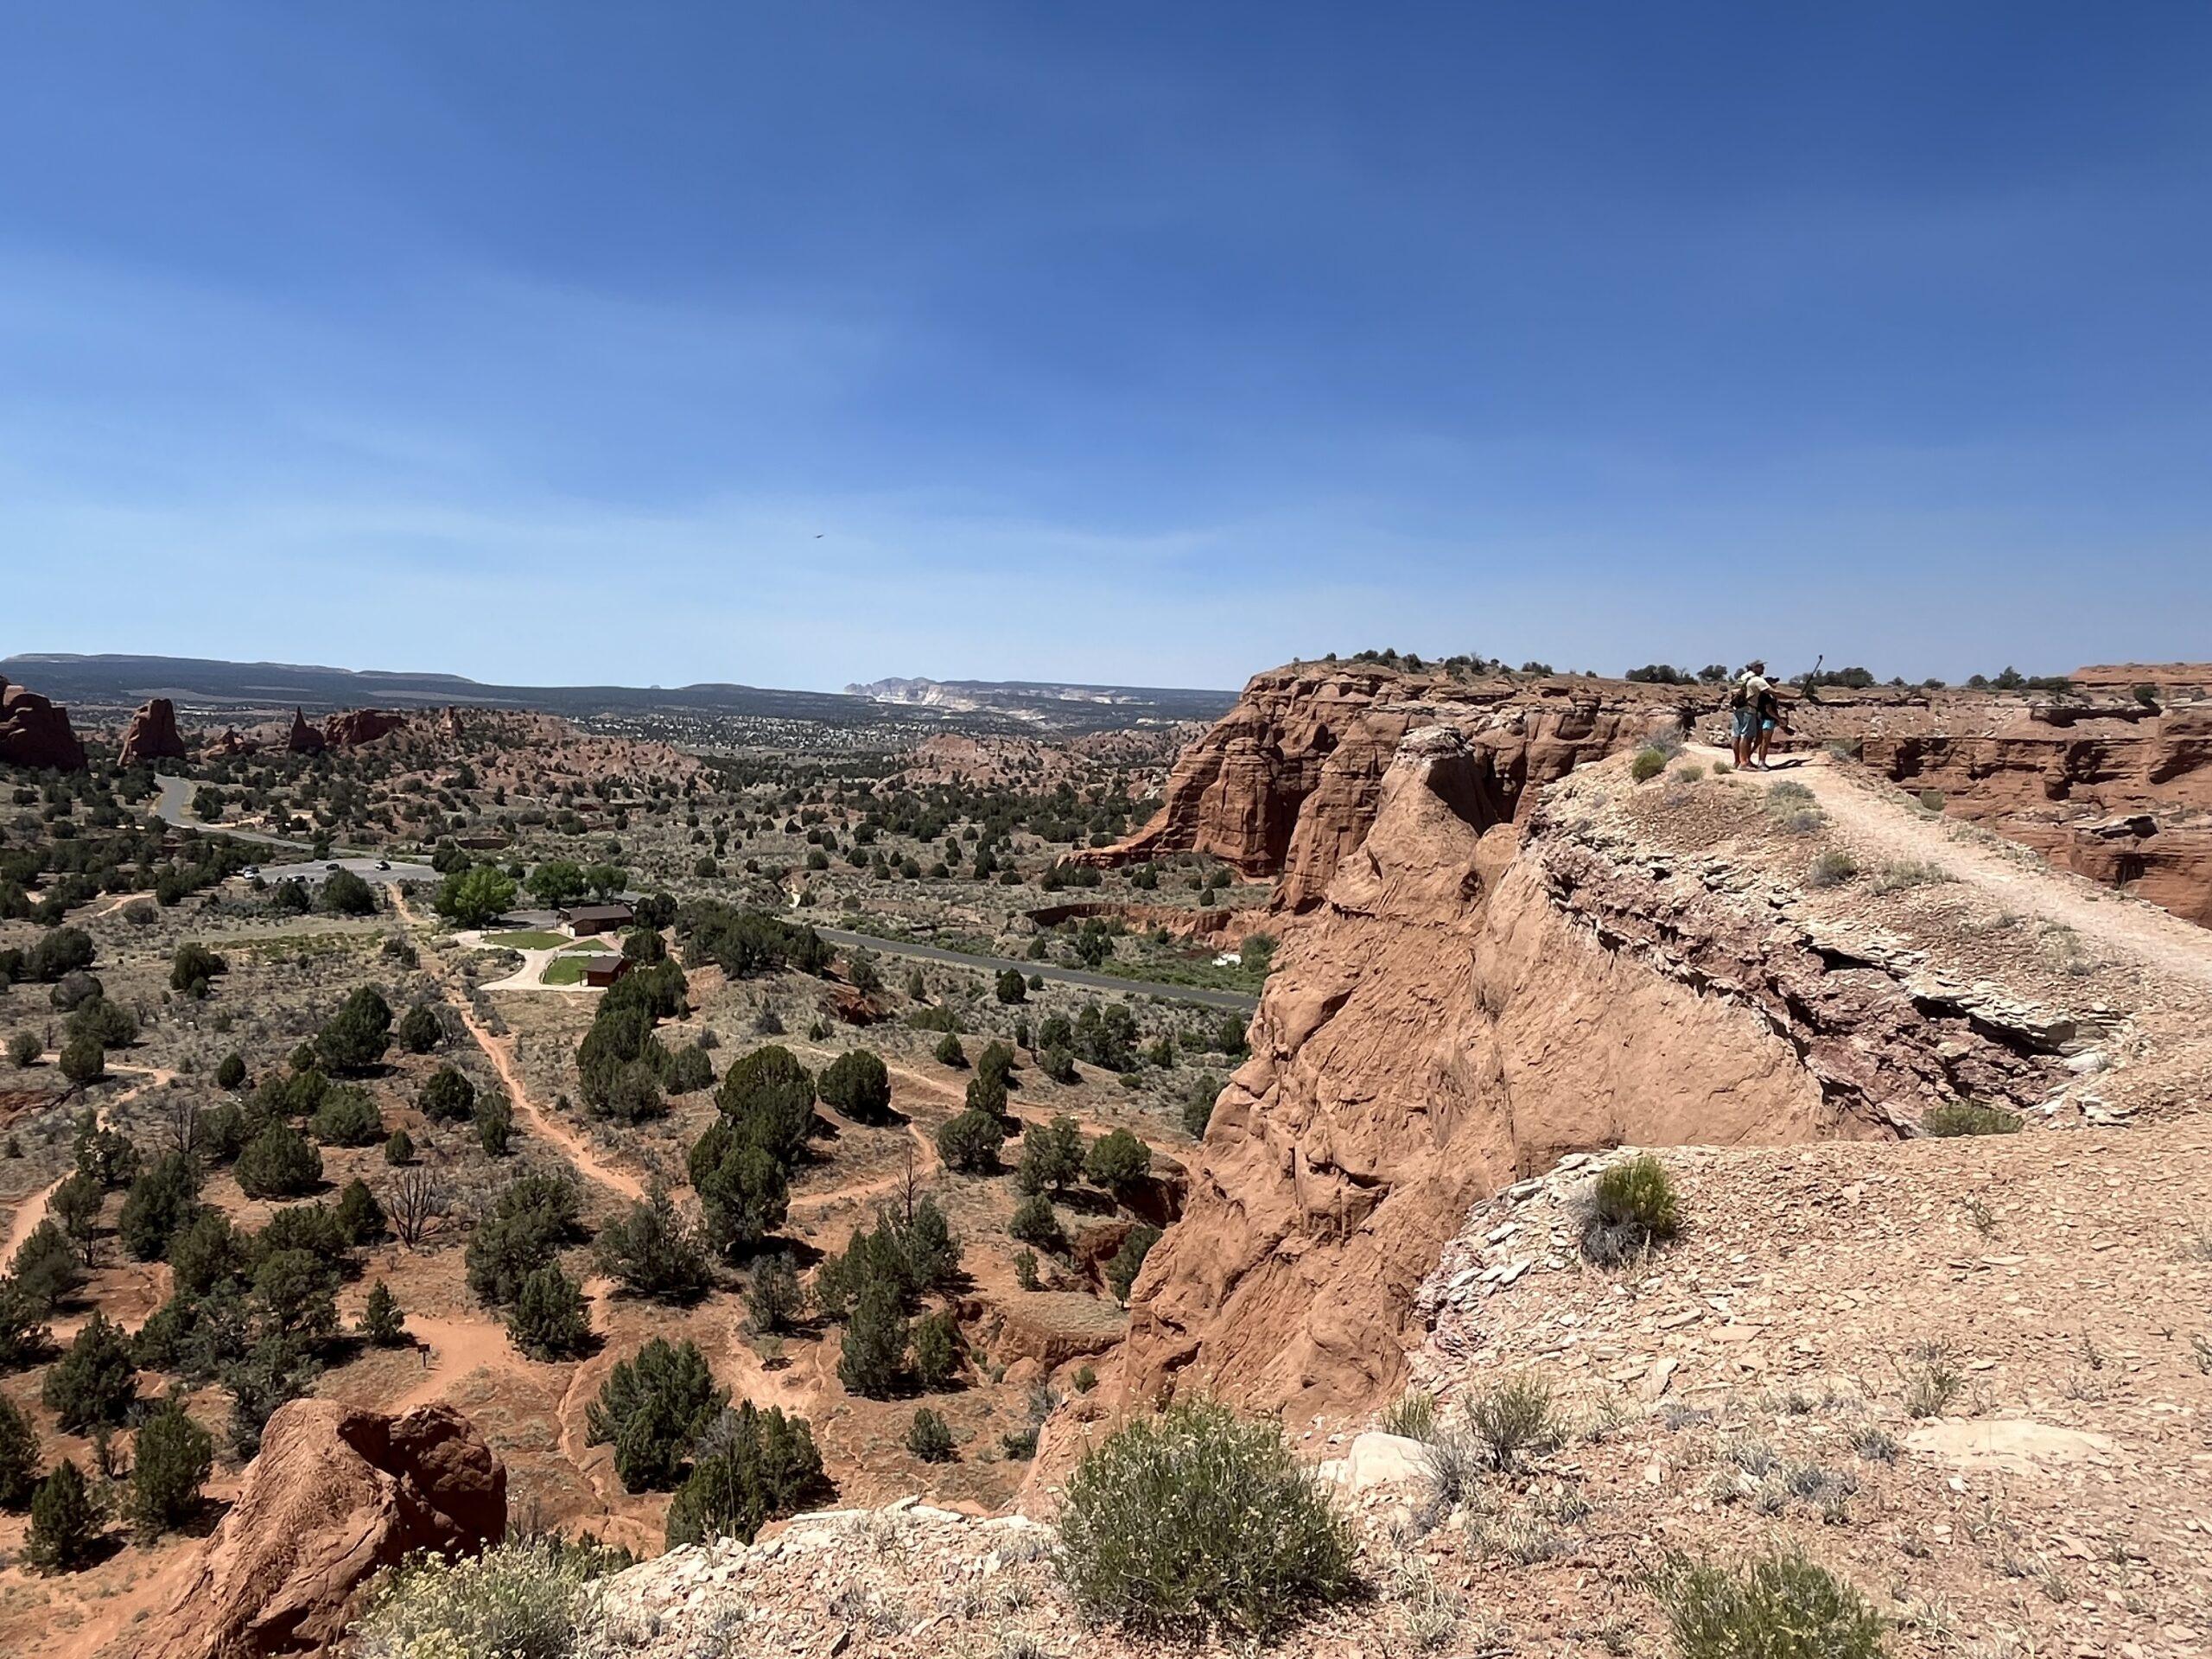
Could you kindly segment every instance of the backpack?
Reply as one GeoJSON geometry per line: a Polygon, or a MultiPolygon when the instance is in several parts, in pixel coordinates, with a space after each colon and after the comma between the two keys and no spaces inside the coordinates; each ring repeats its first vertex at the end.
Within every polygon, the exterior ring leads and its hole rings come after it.
{"type": "Polygon", "coordinates": [[[1734,683],[1730,704],[1731,710],[1742,710],[1746,705],[1746,691],[1745,683],[1741,679],[1734,683]]]}

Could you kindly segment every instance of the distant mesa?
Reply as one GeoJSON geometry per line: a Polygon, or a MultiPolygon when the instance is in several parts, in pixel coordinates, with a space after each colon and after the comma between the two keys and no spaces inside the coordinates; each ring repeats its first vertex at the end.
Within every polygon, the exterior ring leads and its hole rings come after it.
{"type": "Polygon", "coordinates": [[[67,709],[0,674],[0,760],[18,766],[74,772],[86,769],[87,760],[82,744],[73,731],[67,709]]]}
{"type": "Polygon", "coordinates": [[[923,677],[893,677],[846,685],[847,695],[880,703],[956,712],[995,713],[1038,725],[1128,724],[1137,719],[1167,722],[1218,720],[1237,702],[1235,694],[1224,690],[1034,682],[941,681],[923,677]]]}
{"type": "Polygon", "coordinates": [[[125,767],[147,764],[157,760],[184,760],[188,753],[177,726],[175,705],[171,699],[158,697],[148,700],[133,716],[124,732],[119,758],[125,767]]]}

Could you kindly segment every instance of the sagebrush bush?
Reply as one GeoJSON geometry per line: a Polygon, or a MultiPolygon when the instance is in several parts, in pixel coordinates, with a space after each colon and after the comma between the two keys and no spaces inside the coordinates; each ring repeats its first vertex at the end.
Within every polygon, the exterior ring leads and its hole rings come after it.
{"type": "Polygon", "coordinates": [[[1594,1179],[1582,1246],[1586,1258],[1601,1265],[1616,1265],[1675,1236],[1680,1229],[1680,1198],[1665,1167],[1656,1158],[1646,1154],[1609,1166],[1594,1179]]]}
{"type": "Polygon", "coordinates": [[[1923,1134],[1934,1138],[2007,1135],[2021,1130],[2024,1120],[2016,1113],[1967,1101],[1941,1103],[1926,1110],[1921,1124],[1923,1134]]]}
{"type": "Polygon", "coordinates": [[[1355,1588],[1352,1535],[1273,1423],[1242,1421],[1218,1402],[1192,1400],[1124,1426],[1084,1458],[1068,1482],[1062,1518],[1058,1570],[1081,1611],[1095,1621],[1195,1637],[1213,1628],[1265,1638],[1355,1588]]]}
{"type": "Polygon", "coordinates": [[[563,1549],[555,1541],[496,1545],[478,1557],[451,1563],[434,1555],[416,1559],[386,1576],[354,1635],[360,1659],[467,1659],[496,1654],[501,1659],[566,1659],[576,1650],[579,1627],[587,1611],[588,1554],[563,1549]]]}
{"type": "Polygon", "coordinates": [[[1670,1554],[1650,1576],[1650,1589],[1667,1615],[1680,1659],[1873,1659],[1882,1652],[1882,1621],[1859,1592],[1791,1548],[1729,1567],[1670,1554]]]}
{"type": "Polygon", "coordinates": [[[1668,755],[1656,745],[1640,749],[1631,762],[1630,769],[1633,779],[1639,783],[1649,781],[1665,770],[1668,763],[1668,755]]]}
{"type": "Polygon", "coordinates": [[[1843,885],[1855,878],[1859,872],[1856,859],[1847,850],[1831,848],[1820,852],[1813,861],[1806,877],[1808,886],[1822,888],[1843,885]]]}
{"type": "Polygon", "coordinates": [[[1465,1407],[1466,1423],[1493,1467],[1503,1471],[1515,1469],[1523,1453],[1540,1451],[1556,1444],[1560,1433],[1553,1413],[1550,1387],[1540,1376],[1512,1376],[1471,1395],[1465,1407]]]}
{"type": "Polygon", "coordinates": [[[1434,1397],[1426,1390],[1415,1389],[1409,1390],[1384,1410],[1380,1425],[1384,1432],[1415,1440],[1427,1440],[1434,1433],[1437,1418],[1434,1397]]]}

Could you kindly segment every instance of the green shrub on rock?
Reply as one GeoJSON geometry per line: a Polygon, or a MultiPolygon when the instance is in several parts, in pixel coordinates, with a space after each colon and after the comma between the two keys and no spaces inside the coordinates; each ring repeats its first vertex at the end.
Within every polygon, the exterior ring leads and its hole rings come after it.
{"type": "Polygon", "coordinates": [[[1193,1400],[1126,1425],[1085,1457],[1068,1481],[1061,1519],[1060,1573],[1080,1611],[1094,1621],[1193,1641],[1213,1630],[1267,1641],[1315,1608],[1345,1598],[1356,1588],[1351,1533],[1273,1423],[1242,1421],[1220,1403],[1193,1400]]]}

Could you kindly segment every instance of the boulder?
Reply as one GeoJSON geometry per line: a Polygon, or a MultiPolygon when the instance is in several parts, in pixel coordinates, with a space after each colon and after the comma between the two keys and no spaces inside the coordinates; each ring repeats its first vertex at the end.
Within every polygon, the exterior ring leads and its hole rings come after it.
{"type": "Polygon", "coordinates": [[[106,1652],[109,1659],[250,1659],[328,1651],[357,1613],[362,1592],[378,1572],[420,1550],[454,1556],[477,1553],[503,1535],[506,1516],[505,1471],[468,1419],[444,1403],[419,1407],[397,1418],[315,1398],[283,1405],[269,1421],[260,1453],[248,1467],[239,1497],[204,1547],[194,1570],[162,1611],[106,1652]]]}
{"type": "Polygon", "coordinates": [[[1906,1435],[1908,1449],[1961,1470],[2026,1475],[2078,1464],[2111,1464],[2116,1449],[2113,1440],[2103,1434],[2023,1420],[1942,1420],[1921,1424],[1906,1435]]]}
{"type": "Polygon", "coordinates": [[[82,744],[73,732],[67,709],[0,675],[0,762],[24,767],[76,771],[86,770],[87,761],[82,744]]]}
{"type": "Polygon", "coordinates": [[[174,702],[168,698],[156,697],[141,706],[125,728],[120,754],[121,764],[125,766],[146,764],[159,759],[183,760],[188,753],[177,726],[174,702]]]}
{"type": "Polygon", "coordinates": [[[1373,1430],[1354,1437],[1343,1458],[1323,1462],[1317,1470],[1317,1476],[1350,1496],[1380,1489],[1413,1486],[1430,1479],[1427,1450],[1422,1442],[1408,1437],[1373,1430]]]}

